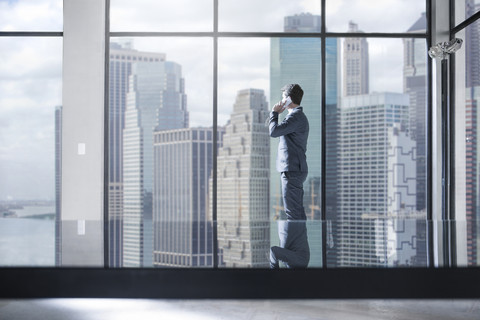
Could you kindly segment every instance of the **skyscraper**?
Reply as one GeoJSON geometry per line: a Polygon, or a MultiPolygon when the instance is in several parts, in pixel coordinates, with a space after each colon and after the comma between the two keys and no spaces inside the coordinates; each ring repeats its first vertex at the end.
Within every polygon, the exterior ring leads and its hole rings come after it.
{"type": "MultiPolygon", "coordinates": [[[[466,143],[466,166],[465,170],[466,174],[466,212],[467,246],[467,253],[468,265],[477,265],[478,261],[478,251],[480,248],[480,242],[478,242],[478,221],[480,221],[480,190],[479,185],[480,181],[478,163],[479,140],[478,133],[478,107],[480,99],[480,25],[478,21],[465,28],[465,62],[467,67],[465,71],[466,79],[465,78],[466,87],[465,94],[466,100],[465,105],[466,121],[465,125],[466,143]]],[[[469,17],[480,10],[480,3],[471,0],[467,0],[465,4],[466,13],[466,17],[469,17]]]]}
{"type": "MultiPolygon", "coordinates": [[[[343,51],[344,51],[343,58],[343,64],[344,68],[343,75],[343,92],[345,96],[365,94],[369,94],[369,66],[368,43],[365,38],[347,38],[344,40],[343,51]]],[[[348,32],[359,32],[358,25],[351,21],[349,23],[349,28],[348,32]]]]}
{"type": "Polygon", "coordinates": [[[477,233],[478,197],[478,187],[480,178],[478,174],[478,140],[478,106],[480,99],[480,87],[471,87],[466,89],[465,95],[467,99],[465,105],[465,138],[466,136],[465,149],[466,158],[465,165],[466,178],[465,193],[466,227],[467,249],[467,261],[468,265],[476,265],[478,257],[477,233]]]}
{"type": "Polygon", "coordinates": [[[217,200],[218,242],[219,252],[226,267],[267,267],[270,247],[269,220],[269,152],[270,140],[265,121],[268,116],[268,107],[263,90],[255,89],[246,89],[238,92],[229,123],[227,124],[223,142],[223,147],[219,150],[217,159],[217,200]]]}
{"type": "MultiPolygon", "coordinates": [[[[322,93],[321,78],[321,38],[305,38],[271,38],[270,79],[270,100],[272,104],[281,99],[281,93],[280,88],[289,83],[298,83],[303,89],[305,93],[301,103],[304,112],[309,119],[310,129],[306,155],[309,169],[309,174],[304,185],[305,190],[304,205],[308,219],[307,225],[311,250],[310,266],[321,266],[321,229],[321,224],[311,222],[321,220],[321,183],[322,133],[321,118],[322,94],[326,95],[326,109],[327,157],[326,195],[327,219],[335,216],[337,202],[336,197],[336,137],[337,115],[338,79],[339,67],[338,62],[338,40],[334,38],[326,38],[326,73],[327,77],[326,88],[327,92],[322,93]]],[[[278,143],[278,139],[271,139],[271,145],[270,168],[271,172],[270,187],[270,219],[283,219],[283,204],[281,198],[280,176],[276,171],[275,161],[278,143]]],[[[305,13],[286,17],[284,28],[285,32],[321,32],[320,16],[305,13]]],[[[276,242],[278,237],[276,228],[271,228],[271,242],[276,242]]]]}
{"type": "Polygon", "coordinates": [[[156,62],[146,61],[138,61],[132,64],[132,73],[129,78],[129,82],[125,118],[125,127],[123,133],[123,174],[124,184],[123,207],[123,265],[130,267],[149,266],[153,265],[153,237],[152,214],[153,168],[154,131],[188,127],[188,113],[186,109],[186,99],[180,65],[173,62],[161,61],[161,53],[156,62]]]}
{"type": "Polygon", "coordinates": [[[62,106],[57,106],[55,109],[55,266],[61,266],[62,262],[62,254],[61,246],[62,242],[61,237],[62,228],[61,224],[62,220],[61,211],[61,201],[62,179],[62,106]]]}
{"type": "MultiPolygon", "coordinates": [[[[213,266],[213,249],[212,218],[208,211],[208,185],[213,166],[213,130],[209,128],[190,128],[173,130],[156,131],[154,145],[154,183],[153,206],[154,240],[154,267],[209,267],[213,266]]],[[[222,130],[219,130],[218,139],[221,146],[222,130]]]]}
{"type": "Polygon", "coordinates": [[[337,266],[376,266],[409,265],[415,258],[416,250],[415,235],[416,229],[415,224],[406,224],[405,218],[414,217],[416,206],[415,143],[408,135],[409,107],[407,95],[395,93],[374,93],[374,94],[343,97],[341,104],[339,128],[338,188],[339,198],[337,213],[339,222],[337,228],[337,266]]]}
{"type": "Polygon", "coordinates": [[[109,233],[109,266],[114,267],[121,267],[123,263],[123,131],[125,127],[125,115],[129,78],[132,72],[132,64],[137,62],[152,63],[157,63],[160,61],[165,61],[165,54],[159,53],[140,52],[133,49],[132,41],[128,41],[121,43],[111,42],[110,47],[109,78],[109,140],[108,157],[109,161],[108,182],[109,233]]]}
{"type": "MultiPolygon", "coordinates": [[[[425,39],[407,38],[403,40],[404,46],[404,58],[403,81],[404,93],[409,94],[410,112],[410,120],[409,127],[410,135],[415,142],[416,146],[416,178],[417,184],[416,188],[417,198],[416,210],[423,213],[423,217],[417,220],[417,238],[418,248],[417,257],[415,263],[416,266],[427,266],[426,237],[426,186],[427,178],[426,145],[427,132],[426,128],[427,118],[427,54],[426,43],[425,39]]],[[[425,12],[421,16],[407,31],[410,33],[426,32],[427,21],[425,12]]]]}
{"type": "MultiPolygon", "coordinates": [[[[466,70],[466,88],[471,87],[480,86],[480,25],[478,22],[471,25],[465,29],[465,35],[466,65],[469,66],[466,70]]],[[[466,18],[471,16],[480,10],[480,4],[478,1],[470,0],[466,0],[465,4],[466,14],[466,18]]]]}

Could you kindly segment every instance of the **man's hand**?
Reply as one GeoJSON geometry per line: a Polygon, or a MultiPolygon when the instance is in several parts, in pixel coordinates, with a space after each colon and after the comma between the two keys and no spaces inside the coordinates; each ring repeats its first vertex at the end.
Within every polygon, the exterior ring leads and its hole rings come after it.
{"type": "Polygon", "coordinates": [[[281,113],[285,110],[285,102],[279,101],[280,102],[276,103],[272,109],[272,111],[276,112],[280,114],[281,113]]]}

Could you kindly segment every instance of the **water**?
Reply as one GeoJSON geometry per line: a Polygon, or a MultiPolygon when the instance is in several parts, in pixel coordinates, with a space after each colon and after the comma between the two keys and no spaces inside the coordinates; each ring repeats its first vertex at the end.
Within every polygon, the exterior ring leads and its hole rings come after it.
{"type": "Polygon", "coordinates": [[[54,212],[54,207],[42,206],[37,207],[25,207],[24,210],[16,210],[17,218],[0,218],[0,266],[4,267],[7,266],[33,266],[37,267],[42,266],[55,266],[55,220],[50,220],[26,218],[19,218],[21,217],[50,213],[54,212]]]}

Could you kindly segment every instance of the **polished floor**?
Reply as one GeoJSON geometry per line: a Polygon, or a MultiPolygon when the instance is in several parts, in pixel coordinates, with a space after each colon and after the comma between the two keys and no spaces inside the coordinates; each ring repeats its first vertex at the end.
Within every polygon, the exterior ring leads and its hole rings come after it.
{"type": "Polygon", "coordinates": [[[292,320],[308,319],[335,320],[378,320],[382,319],[401,320],[445,320],[450,319],[461,320],[480,319],[480,300],[159,300],[137,299],[35,299],[31,300],[0,300],[0,320],[44,319],[53,320],[122,320],[126,319],[141,320],[162,319],[187,320],[228,320],[243,319],[267,320],[271,319],[292,320]]]}

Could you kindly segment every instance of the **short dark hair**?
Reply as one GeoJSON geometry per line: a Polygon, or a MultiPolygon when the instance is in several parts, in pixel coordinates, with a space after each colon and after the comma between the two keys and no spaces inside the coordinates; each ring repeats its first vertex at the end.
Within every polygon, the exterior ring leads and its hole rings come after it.
{"type": "Polygon", "coordinates": [[[301,85],[295,84],[287,84],[280,89],[285,92],[288,97],[289,95],[293,103],[300,105],[301,102],[303,97],[304,92],[300,86],[301,85]]]}

